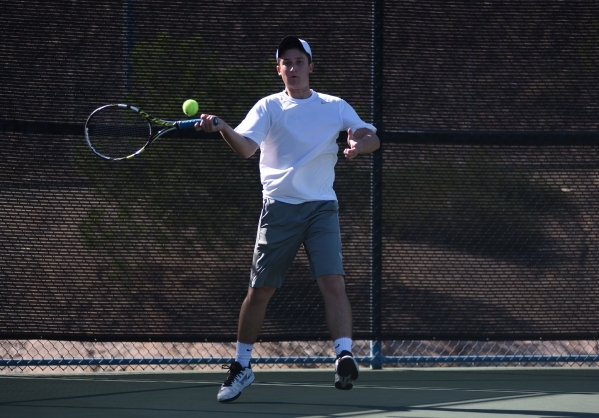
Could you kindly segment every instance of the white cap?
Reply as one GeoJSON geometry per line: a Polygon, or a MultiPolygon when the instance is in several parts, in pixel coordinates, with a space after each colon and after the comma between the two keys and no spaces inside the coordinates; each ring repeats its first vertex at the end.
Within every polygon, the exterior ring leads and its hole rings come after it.
{"type": "Polygon", "coordinates": [[[312,58],[312,54],[311,49],[309,45],[305,40],[298,38],[294,36],[287,36],[280,42],[278,48],[276,52],[276,58],[277,62],[281,53],[289,49],[296,48],[306,53],[309,57],[311,62],[312,58]]]}

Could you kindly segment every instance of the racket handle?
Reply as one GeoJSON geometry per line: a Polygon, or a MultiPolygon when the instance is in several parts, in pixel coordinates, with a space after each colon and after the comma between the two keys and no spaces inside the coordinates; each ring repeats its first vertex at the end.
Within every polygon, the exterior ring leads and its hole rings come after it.
{"type": "MultiPolygon", "coordinates": [[[[193,129],[196,123],[201,123],[203,119],[192,119],[190,120],[184,120],[176,122],[175,124],[178,129],[193,129]]],[[[213,120],[213,125],[218,125],[219,121],[217,117],[216,116],[213,120]]]]}

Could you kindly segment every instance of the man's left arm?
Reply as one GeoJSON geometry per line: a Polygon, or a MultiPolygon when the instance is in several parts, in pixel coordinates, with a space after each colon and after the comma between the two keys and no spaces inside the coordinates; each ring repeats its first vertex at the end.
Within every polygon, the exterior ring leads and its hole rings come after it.
{"type": "Polygon", "coordinates": [[[367,128],[360,128],[354,132],[350,129],[348,129],[348,140],[347,138],[348,148],[344,149],[344,154],[347,159],[352,159],[356,157],[360,154],[367,154],[376,151],[380,146],[380,141],[375,132],[367,128]]]}

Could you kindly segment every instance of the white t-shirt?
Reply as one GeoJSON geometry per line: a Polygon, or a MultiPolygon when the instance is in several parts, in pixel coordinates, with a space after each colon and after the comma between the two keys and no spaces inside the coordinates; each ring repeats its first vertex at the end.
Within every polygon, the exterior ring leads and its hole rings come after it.
{"type": "Polygon", "coordinates": [[[256,103],[235,131],[257,143],[261,147],[260,171],[264,197],[292,204],[322,200],[337,200],[333,187],[335,176],[334,167],[337,161],[338,146],[336,142],[340,131],[345,131],[350,127],[354,133],[357,129],[366,128],[376,132],[375,127],[361,120],[353,108],[345,101],[337,97],[315,92],[308,99],[292,99],[284,91],[265,97],[256,103]]]}

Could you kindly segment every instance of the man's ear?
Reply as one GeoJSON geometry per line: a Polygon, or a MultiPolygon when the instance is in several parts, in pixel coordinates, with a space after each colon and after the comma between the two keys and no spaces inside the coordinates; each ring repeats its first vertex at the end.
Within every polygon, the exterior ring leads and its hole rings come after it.
{"type": "Polygon", "coordinates": [[[310,73],[312,73],[314,69],[314,63],[312,63],[314,62],[310,63],[309,68],[310,66],[310,73]]]}

